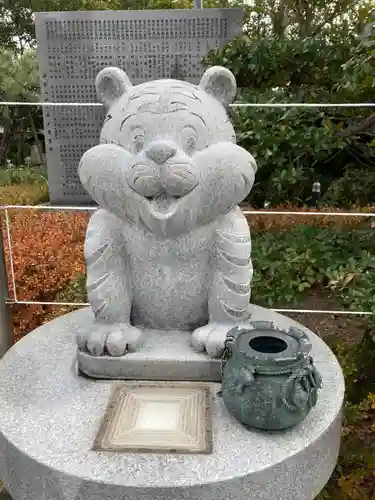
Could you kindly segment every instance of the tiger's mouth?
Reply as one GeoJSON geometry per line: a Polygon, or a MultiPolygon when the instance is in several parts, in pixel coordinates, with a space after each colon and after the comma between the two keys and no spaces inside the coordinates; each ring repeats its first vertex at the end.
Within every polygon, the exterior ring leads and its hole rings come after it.
{"type": "Polygon", "coordinates": [[[145,197],[148,201],[150,208],[150,214],[157,219],[168,219],[174,215],[178,207],[178,203],[181,197],[177,196],[171,196],[164,192],[163,192],[155,196],[149,197],[145,197]]]}

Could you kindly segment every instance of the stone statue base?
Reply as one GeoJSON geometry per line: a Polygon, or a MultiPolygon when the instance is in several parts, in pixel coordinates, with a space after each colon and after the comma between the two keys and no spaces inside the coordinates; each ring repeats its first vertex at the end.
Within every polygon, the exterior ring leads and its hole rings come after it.
{"type": "MultiPolygon", "coordinates": [[[[106,356],[93,356],[86,352],[77,351],[78,367],[81,373],[93,378],[104,379],[177,381],[221,382],[221,359],[212,359],[205,354],[195,352],[191,346],[191,333],[187,332],[173,331],[144,330],[143,335],[144,342],[136,352],[130,352],[123,356],[118,357],[106,356]]],[[[251,321],[267,320],[276,322],[278,327],[287,329],[294,324],[290,319],[280,315],[276,315],[266,309],[250,304],[251,321]]],[[[94,320],[91,310],[88,308],[81,311],[77,316],[77,325],[80,329],[85,328],[90,331],[94,320]]],[[[310,336],[309,330],[305,329],[310,336]]]]}
{"type": "MultiPolygon", "coordinates": [[[[14,500],[50,499],[69,500],[93,500],[99,498],[109,500],[187,500],[270,500],[284,498],[290,500],[312,500],[326,484],[335,466],[340,445],[341,415],[344,393],[344,382],[340,367],[335,357],[323,341],[309,331],[315,363],[323,378],[323,387],[319,394],[318,404],[300,425],[288,431],[271,433],[247,430],[229,414],[221,398],[216,395],[221,384],[212,384],[213,401],[212,406],[213,450],[211,454],[179,454],[103,452],[93,450],[94,442],[104,415],[115,381],[90,379],[79,375],[77,370],[75,330],[78,326],[89,319],[88,310],[80,310],[57,319],[35,330],[11,348],[0,362],[0,479],[14,500]]],[[[254,317],[272,320],[282,327],[297,324],[287,318],[256,307],[254,317]]],[[[185,360],[195,358],[185,350],[185,357],[171,356],[171,364],[179,365],[182,373],[185,360]]],[[[198,375],[192,371],[188,379],[195,379],[198,375]]],[[[217,361],[211,365],[215,374],[217,361]]],[[[150,374],[150,369],[145,367],[145,373],[150,374]]]]}
{"type": "MultiPolygon", "coordinates": [[[[210,358],[204,353],[198,353],[193,350],[190,344],[191,336],[190,332],[149,330],[144,330],[143,335],[144,342],[136,352],[130,352],[123,356],[118,357],[104,356],[95,357],[86,352],[78,351],[77,354],[79,371],[92,378],[107,379],[177,381],[198,381],[221,382],[221,371],[220,360],[210,358]]],[[[79,325],[89,329],[93,320],[91,310],[85,309],[79,317],[79,325]]]]}

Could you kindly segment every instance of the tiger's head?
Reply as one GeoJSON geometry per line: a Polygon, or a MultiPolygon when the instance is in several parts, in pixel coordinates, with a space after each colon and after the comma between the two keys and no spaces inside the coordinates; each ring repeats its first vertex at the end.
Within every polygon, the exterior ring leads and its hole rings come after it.
{"type": "Polygon", "coordinates": [[[100,137],[100,145],[83,155],[79,168],[79,175],[84,186],[99,205],[128,220],[139,221],[149,230],[164,236],[175,236],[212,221],[220,214],[229,210],[245,198],[251,189],[254,180],[255,162],[247,152],[235,145],[235,133],[224,108],[231,103],[236,93],[236,82],[232,73],[225,68],[213,67],[205,72],[199,85],[175,80],[159,80],[133,86],[124,72],[116,68],[106,68],[99,73],[96,80],[97,92],[107,111],[100,137]]]}

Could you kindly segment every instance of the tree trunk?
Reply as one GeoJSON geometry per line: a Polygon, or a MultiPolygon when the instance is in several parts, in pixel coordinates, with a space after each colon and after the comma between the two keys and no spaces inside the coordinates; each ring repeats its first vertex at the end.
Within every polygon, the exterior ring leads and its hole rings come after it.
{"type": "Polygon", "coordinates": [[[274,11],[273,9],[272,22],[273,32],[276,36],[276,37],[280,39],[284,38],[285,34],[285,30],[288,24],[287,8],[285,4],[285,0],[281,0],[278,8],[275,3],[273,3],[274,11]]]}
{"type": "Polygon", "coordinates": [[[36,146],[37,146],[39,155],[42,164],[46,169],[46,162],[45,157],[43,153],[43,149],[40,141],[38,135],[31,111],[29,114],[30,123],[36,146]]]}
{"type": "Polygon", "coordinates": [[[9,147],[10,140],[11,134],[7,131],[5,127],[4,126],[4,130],[0,143],[0,164],[1,166],[5,165],[6,160],[9,147]]]}
{"type": "Polygon", "coordinates": [[[314,12],[310,0],[299,0],[296,5],[296,9],[295,9],[297,20],[299,27],[299,37],[302,39],[306,38],[311,37],[314,30],[314,12]]]}

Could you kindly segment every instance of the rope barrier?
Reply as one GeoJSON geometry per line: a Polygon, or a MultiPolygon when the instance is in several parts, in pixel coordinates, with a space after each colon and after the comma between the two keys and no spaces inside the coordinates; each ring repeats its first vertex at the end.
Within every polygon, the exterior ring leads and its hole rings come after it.
{"type": "MultiPolygon", "coordinates": [[[[16,304],[19,305],[39,305],[80,307],[89,306],[89,303],[36,301],[18,300],[16,290],[15,269],[12,248],[11,225],[8,211],[12,209],[22,210],[25,209],[31,209],[45,211],[59,211],[63,210],[70,211],[95,211],[98,207],[51,206],[45,205],[2,205],[0,209],[5,211],[5,220],[10,263],[10,275],[13,288],[13,298],[5,302],[10,305],[16,304]]],[[[247,215],[253,214],[264,215],[294,215],[337,216],[351,216],[374,217],[375,213],[351,212],[296,212],[270,211],[244,210],[243,213],[247,215]]],[[[292,309],[269,308],[274,312],[285,313],[314,314],[349,315],[372,315],[371,311],[330,310],[293,309],[292,309]]]]}
{"type": "MultiPolygon", "coordinates": [[[[234,103],[229,106],[235,108],[241,107],[246,108],[364,108],[375,107],[375,103],[234,103]]],[[[50,107],[103,107],[102,103],[91,102],[93,103],[83,102],[27,102],[15,102],[11,101],[7,102],[0,102],[0,106],[27,106],[50,107]]]]}

